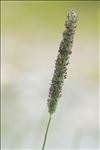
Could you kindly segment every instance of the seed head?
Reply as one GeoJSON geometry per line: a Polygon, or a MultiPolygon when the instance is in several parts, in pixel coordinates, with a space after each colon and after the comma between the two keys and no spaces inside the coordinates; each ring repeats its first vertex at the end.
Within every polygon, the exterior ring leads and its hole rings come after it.
{"type": "Polygon", "coordinates": [[[71,52],[73,42],[73,38],[77,25],[78,18],[75,12],[74,11],[70,11],[68,14],[67,18],[65,22],[65,29],[63,33],[63,38],[61,42],[59,47],[58,54],[55,64],[55,68],[53,77],[51,83],[50,89],[49,90],[48,107],[48,111],[51,115],[52,114],[55,112],[59,97],[61,97],[61,93],[64,80],[66,78],[67,74],[67,66],[69,63],[69,57],[72,52],[72,50],[71,52]]]}

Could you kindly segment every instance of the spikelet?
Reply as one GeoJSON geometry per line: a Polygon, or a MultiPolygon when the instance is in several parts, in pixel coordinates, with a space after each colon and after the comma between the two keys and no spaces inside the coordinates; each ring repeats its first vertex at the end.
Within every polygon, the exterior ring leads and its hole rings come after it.
{"type": "Polygon", "coordinates": [[[78,18],[75,12],[74,11],[70,11],[68,14],[67,18],[65,22],[65,31],[63,33],[63,39],[60,44],[58,52],[58,54],[55,64],[55,69],[54,74],[52,79],[51,84],[49,91],[48,106],[48,111],[50,114],[50,115],[54,113],[55,112],[59,97],[61,96],[61,93],[64,80],[66,78],[67,74],[67,66],[69,63],[69,55],[73,52],[71,51],[73,42],[73,38],[77,25],[78,18]]]}

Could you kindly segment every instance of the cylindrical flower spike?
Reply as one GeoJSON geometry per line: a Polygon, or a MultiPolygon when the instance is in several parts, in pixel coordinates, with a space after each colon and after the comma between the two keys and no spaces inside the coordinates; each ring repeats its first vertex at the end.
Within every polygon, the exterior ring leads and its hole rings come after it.
{"type": "Polygon", "coordinates": [[[58,54],[55,65],[55,69],[53,77],[51,82],[51,86],[49,90],[48,107],[48,111],[50,114],[50,115],[54,113],[55,112],[58,101],[58,99],[61,95],[62,88],[65,77],[66,79],[67,73],[67,66],[69,63],[69,55],[73,52],[71,51],[73,42],[73,38],[77,25],[78,18],[75,12],[73,11],[69,12],[69,13],[67,17],[67,20],[65,22],[65,31],[63,33],[63,39],[60,44],[58,54]]]}

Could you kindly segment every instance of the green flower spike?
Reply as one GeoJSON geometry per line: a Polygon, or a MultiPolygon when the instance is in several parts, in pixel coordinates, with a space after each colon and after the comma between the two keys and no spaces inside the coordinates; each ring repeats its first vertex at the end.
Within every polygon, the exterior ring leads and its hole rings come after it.
{"type": "Polygon", "coordinates": [[[63,33],[63,39],[60,44],[57,58],[56,60],[54,73],[51,83],[50,89],[49,90],[48,107],[48,111],[50,115],[49,120],[46,131],[43,145],[42,150],[44,150],[45,145],[48,131],[51,119],[52,114],[55,112],[57,106],[58,100],[61,95],[63,83],[64,83],[64,79],[66,78],[67,74],[67,66],[69,63],[69,57],[72,52],[71,50],[72,48],[73,43],[73,39],[77,25],[78,18],[75,12],[74,11],[70,11],[68,14],[67,18],[65,22],[65,31],[63,33]]]}

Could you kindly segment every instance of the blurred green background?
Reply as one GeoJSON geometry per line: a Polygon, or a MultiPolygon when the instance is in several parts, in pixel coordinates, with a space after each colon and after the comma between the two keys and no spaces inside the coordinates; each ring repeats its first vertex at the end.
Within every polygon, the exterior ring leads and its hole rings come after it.
{"type": "Polygon", "coordinates": [[[73,52],[70,58],[70,63],[68,67],[68,75],[63,88],[63,93],[58,105],[56,113],[54,114],[49,133],[46,148],[50,149],[98,149],[98,145],[99,141],[98,136],[98,89],[98,59],[99,43],[98,39],[99,35],[99,2],[95,1],[75,1],[71,2],[65,1],[26,1],[1,1],[1,50],[2,58],[1,62],[2,66],[2,138],[2,149],[40,149],[43,141],[46,126],[48,118],[47,101],[49,88],[53,73],[55,60],[64,29],[64,24],[67,13],[71,10],[75,10],[79,17],[78,27],[75,35],[73,47],[73,52]]]}

